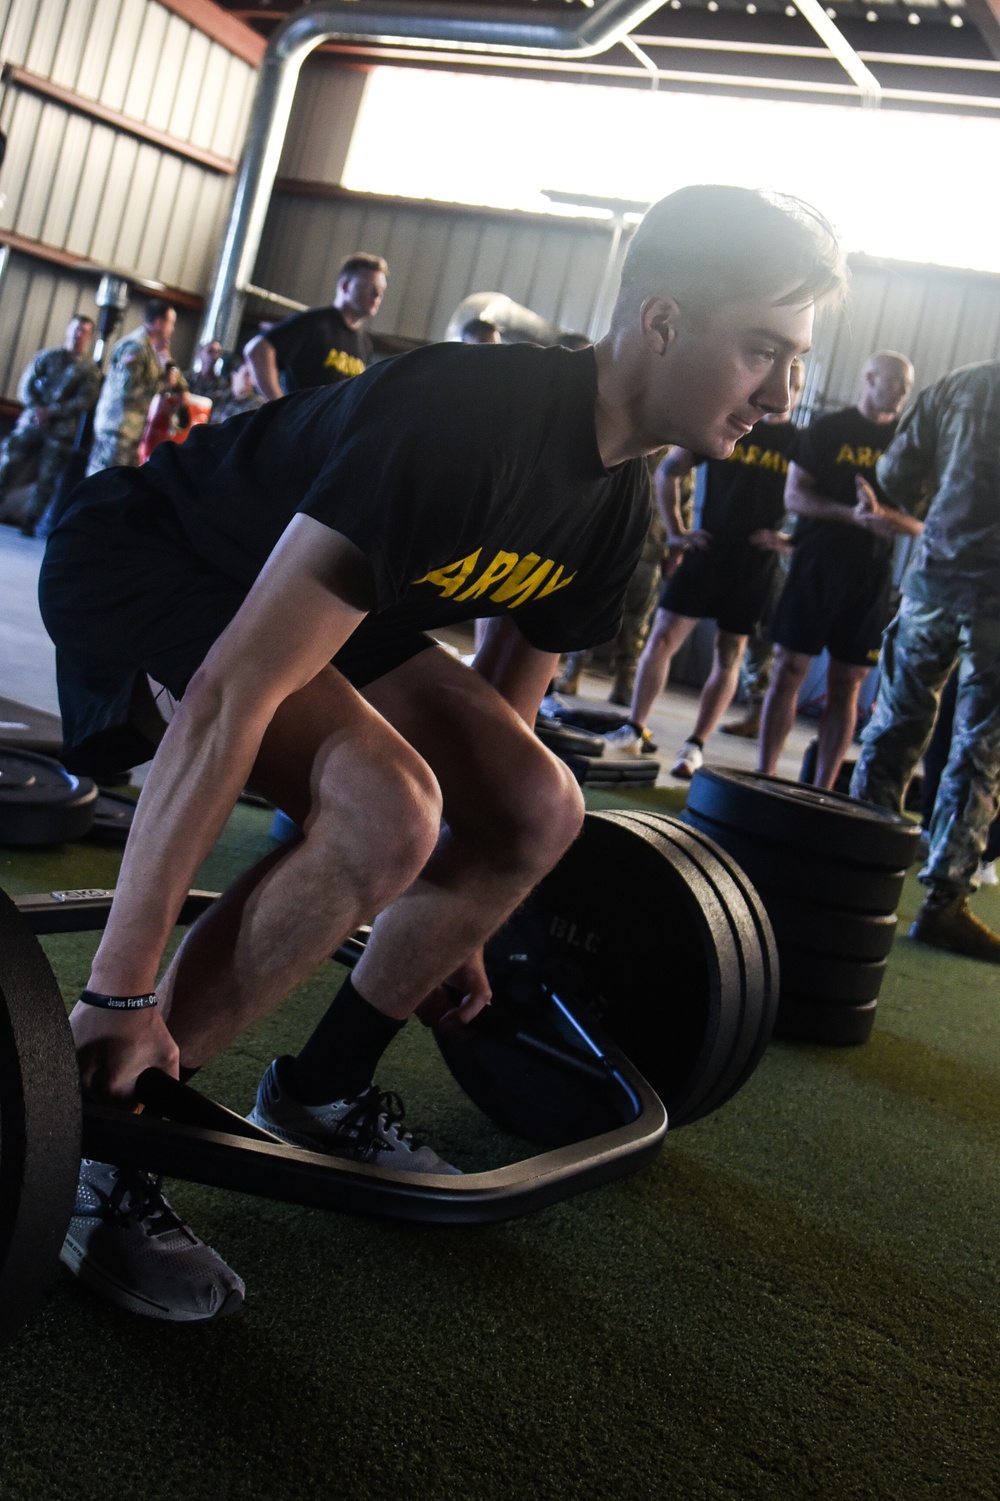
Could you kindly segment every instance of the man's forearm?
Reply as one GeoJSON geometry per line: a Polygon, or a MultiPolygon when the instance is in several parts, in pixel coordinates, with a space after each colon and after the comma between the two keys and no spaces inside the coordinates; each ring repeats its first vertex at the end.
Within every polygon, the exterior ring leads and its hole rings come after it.
{"type": "Polygon", "coordinates": [[[245,347],[244,354],[251,371],[258,390],[265,400],[277,400],[284,394],[281,387],[276,353],[272,345],[262,337],[257,340],[252,341],[245,347]]]}
{"type": "Polygon", "coordinates": [[[488,624],[486,636],[476,656],[475,670],[490,682],[525,723],[533,727],[541,701],[558,666],[559,654],[543,653],[530,645],[511,621],[495,616],[488,624]]]}
{"type": "Polygon", "coordinates": [[[793,515],[821,521],[831,521],[843,524],[854,524],[853,508],[827,497],[811,483],[805,483],[800,480],[786,485],[785,500],[786,510],[793,515]]]}
{"type": "Polygon", "coordinates": [[[214,844],[249,776],[266,726],[250,723],[231,705],[215,715],[207,694],[199,705],[197,692],[182,702],[165,735],[142,792],[121,869],[114,905],[92,967],[91,988],[110,994],[143,994],[154,988],[162,954],[196,870],[214,844]]]}

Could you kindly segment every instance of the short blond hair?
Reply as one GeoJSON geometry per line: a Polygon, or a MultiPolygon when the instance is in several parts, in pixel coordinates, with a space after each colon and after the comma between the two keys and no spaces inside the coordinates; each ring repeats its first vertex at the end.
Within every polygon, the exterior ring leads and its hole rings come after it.
{"type": "Polygon", "coordinates": [[[706,309],[740,296],[782,291],[781,304],[794,306],[844,297],[848,281],[845,259],[832,225],[816,210],[797,198],[738,187],[700,185],[684,187],[650,207],[631,240],[623,265],[621,285],[613,316],[614,327],[632,318],[650,295],[670,295],[683,307],[706,309]]]}

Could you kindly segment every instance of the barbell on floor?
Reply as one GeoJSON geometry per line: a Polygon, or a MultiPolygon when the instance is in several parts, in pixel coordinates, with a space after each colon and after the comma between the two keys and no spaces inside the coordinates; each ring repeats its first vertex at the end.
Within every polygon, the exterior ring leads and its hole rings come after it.
{"type": "MultiPolygon", "coordinates": [[[[52,1276],[71,1210],[80,1155],[311,1206],[435,1223],[484,1223],[516,1216],[633,1172],[655,1156],[667,1130],[715,1110],[749,1079],[766,1045],[778,1003],[773,938],[762,909],[732,859],[675,820],[654,815],[589,814],[581,838],[486,948],[494,1002],[470,1027],[437,1034],[440,1050],[458,1083],[481,1109],[542,1151],[493,1170],[454,1177],[403,1173],[293,1148],[271,1140],[222,1106],[162,1075],[144,1075],[136,1090],[147,1106],[140,1115],[80,1101],[65,1007],[38,935],[102,928],[113,893],[66,891],[0,900],[0,1341],[19,1329],[52,1276]]],[[[192,892],[179,921],[193,922],[214,898],[211,893],[192,892]]],[[[345,942],[335,958],[350,966],[364,950],[364,931],[345,942]]]]}

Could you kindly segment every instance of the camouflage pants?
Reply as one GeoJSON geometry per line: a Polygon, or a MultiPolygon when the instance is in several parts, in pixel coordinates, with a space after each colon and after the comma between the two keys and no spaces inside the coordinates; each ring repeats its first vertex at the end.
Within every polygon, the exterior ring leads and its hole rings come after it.
{"type": "Polygon", "coordinates": [[[770,683],[774,648],[769,625],[760,623],[750,636],[741,666],[741,686],[747,698],[754,703],[762,703],[770,683]]]}
{"type": "Polygon", "coordinates": [[[59,475],[69,456],[71,443],[40,428],[28,427],[20,430],[15,429],[0,446],[0,501],[4,496],[10,480],[20,466],[30,460],[37,461],[37,467],[34,488],[30,498],[26,503],[22,523],[28,526],[38,521],[47,506],[59,475]]]}
{"type": "MultiPolygon", "coordinates": [[[[661,547],[645,549],[626,590],[623,618],[618,634],[608,646],[607,655],[618,686],[629,693],[636,666],[644,645],[655,606],[660,579],[661,547]]],[[[564,657],[559,679],[570,682],[590,660],[593,654],[587,650],[568,654],[564,657]]]]}
{"type": "Polygon", "coordinates": [[[899,613],[884,634],[878,694],[851,785],[852,795],[900,812],[905,788],[931,737],[941,693],[954,665],[958,663],[958,687],[950,751],[939,787],[929,831],[930,853],[919,877],[923,884],[957,893],[970,892],[1000,798],[1000,620],[964,617],[952,611],[904,599],[899,613]]]}
{"type": "Polygon", "coordinates": [[[104,469],[116,466],[139,467],[138,448],[142,433],[141,426],[138,434],[133,441],[131,434],[123,435],[117,431],[100,430],[95,433],[86,472],[88,477],[104,469]]]}

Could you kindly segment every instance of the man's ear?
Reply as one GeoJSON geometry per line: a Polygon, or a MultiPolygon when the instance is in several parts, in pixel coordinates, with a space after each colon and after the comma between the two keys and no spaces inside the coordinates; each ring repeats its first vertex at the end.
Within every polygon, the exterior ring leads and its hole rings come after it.
{"type": "Polygon", "coordinates": [[[660,355],[664,354],[676,336],[681,309],[671,296],[651,296],[644,301],[640,310],[640,322],[644,340],[654,353],[660,355]]]}

